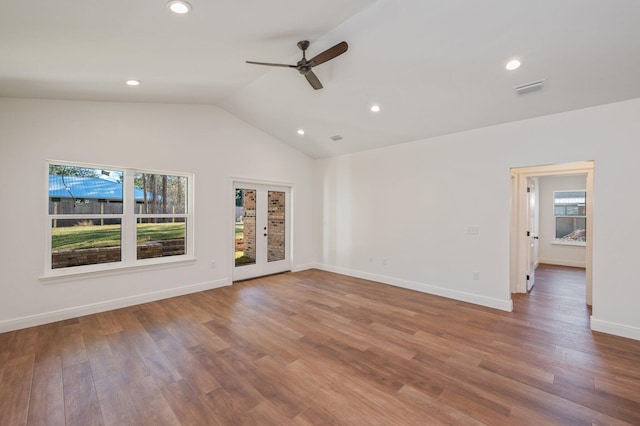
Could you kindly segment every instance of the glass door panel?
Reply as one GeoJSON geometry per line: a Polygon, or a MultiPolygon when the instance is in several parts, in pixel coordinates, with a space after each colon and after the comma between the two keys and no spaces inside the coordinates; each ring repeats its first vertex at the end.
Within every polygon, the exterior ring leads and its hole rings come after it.
{"type": "Polygon", "coordinates": [[[286,193],[279,191],[268,191],[268,208],[267,241],[267,262],[280,261],[285,260],[285,214],[286,210],[285,207],[286,193]]]}
{"type": "Polygon", "coordinates": [[[252,265],[256,263],[256,189],[236,188],[235,193],[236,200],[235,229],[235,266],[252,265]]]}

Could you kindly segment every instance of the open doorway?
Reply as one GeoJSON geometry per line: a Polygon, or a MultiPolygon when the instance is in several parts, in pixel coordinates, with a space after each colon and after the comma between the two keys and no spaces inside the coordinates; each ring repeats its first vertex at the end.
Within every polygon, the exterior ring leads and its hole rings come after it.
{"type": "MultiPolygon", "coordinates": [[[[568,223],[583,223],[585,229],[579,230],[585,234],[583,265],[576,264],[571,266],[584,266],[586,283],[585,290],[585,300],[588,305],[592,305],[592,284],[593,204],[593,162],[582,162],[553,165],[524,167],[511,169],[511,214],[510,287],[511,293],[526,293],[532,289],[535,284],[535,270],[541,260],[546,261],[539,257],[540,249],[539,245],[540,217],[540,182],[549,181],[550,177],[557,177],[582,176],[585,188],[570,188],[576,190],[585,189],[586,195],[581,211],[582,216],[574,215],[573,220],[556,219],[559,224],[568,223]]],[[[557,197],[557,210],[560,214],[560,207],[562,202],[569,202],[569,195],[575,191],[567,191],[563,198],[557,197]]],[[[571,212],[575,210],[565,208],[564,212],[571,212]]],[[[572,237],[581,234],[576,230],[572,237]]],[[[571,245],[571,242],[562,242],[561,244],[571,245]]]]}

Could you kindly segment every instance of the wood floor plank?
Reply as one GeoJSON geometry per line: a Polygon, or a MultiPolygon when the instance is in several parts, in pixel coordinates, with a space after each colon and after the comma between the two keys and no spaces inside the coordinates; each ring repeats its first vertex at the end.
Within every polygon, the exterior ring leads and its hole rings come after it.
{"type": "Polygon", "coordinates": [[[486,424],[470,416],[447,404],[444,404],[439,398],[434,398],[430,395],[419,390],[409,385],[404,385],[398,393],[409,400],[425,408],[426,413],[424,417],[425,424],[449,424],[475,426],[484,425],[486,424]]]}
{"type": "Polygon", "coordinates": [[[191,425],[195,426],[208,425],[226,425],[213,411],[209,401],[205,395],[199,393],[195,390],[184,380],[180,380],[163,387],[162,388],[162,394],[167,403],[171,408],[181,425],[191,425]]]}
{"type": "Polygon", "coordinates": [[[108,376],[95,380],[96,391],[105,425],[111,426],[126,425],[134,426],[143,424],[134,405],[130,386],[123,378],[117,375],[108,376]]]}
{"type": "Polygon", "coordinates": [[[287,369],[287,366],[282,364],[268,356],[266,356],[254,363],[255,367],[255,373],[260,381],[254,385],[261,394],[270,399],[284,412],[287,417],[291,419],[299,416],[305,413],[311,405],[315,404],[310,395],[305,384],[300,382],[300,378],[287,369]]]}
{"type": "Polygon", "coordinates": [[[189,352],[188,348],[184,348],[177,342],[171,338],[166,338],[157,343],[164,354],[172,363],[173,367],[183,379],[187,381],[196,389],[204,395],[220,387],[217,378],[217,372],[207,369],[194,355],[189,352]]]}
{"type": "Polygon", "coordinates": [[[181,425],[179,421],[170,405],[165,398],[161,390],[151,376],[148,376],[128,384],[130,389],[131,397],[142,423],[146,425],[181,425]]]}
{"type": "Polygon", "coordinates": [[[259,404],[259,405],[249,410],[248,413],[258,425],[270,425],[277,426],[290,423],[291,419],[284,414],[270,399],[267,399],[259,404]]]}
{"type": "Polygon", "coordinates": [[[241,353],[243,348],[236,350],[232,348],[214,354],[207,351],[202,347],[197,346],[189,349],[190,353],[196,358],[206,371],[214,371],[220,387],[224,388],[227,394],[235,400],[235,405],[246,411],[260,404],[266,398],[252,385],[253,373],[251,367],[245,362],[243,362],[241,353]]]}
{"type": "Polygon", "coordinates": [[[64,395],[65,417],[67,425],[104,425],[100,404],[98,400],[89,362],[84,362],[63,368],[63,389],[64,395]]]}
{"type": "Polygon", "coordinates": [[[39,359],[35,365],[30,392],[29,409],[28,419],[27,423],[31,425],[41,425],[45,426],[54,425],[65,425],[65,419],[63,383],[63,360],[58,356],[48,356],[43,359],[39,359]]]}
{"type": "Polygon", "coordinates": [[[7,361],[3,369],[2,380],[0,383],[0,425],[19,425],[26,424],[30,399],[32,378],[34,369],[34,361],[35,357],[33,353],[28,353],[20,357],[14,357],[7,361]]]}
{"type": "Polygon", "coordinates": [[[75,325],[73,329],[63,330],[60,337],[61,341],[59,343],[61,356],[64,368],[65,367],[88,361],[86,350],[83,337],[75,325]]]}
{"type": "Polygon", "coordinates": [[[114,333],[121,332],[123,328],[118,319],[117,312],[119,311],[105,311],[107,312],[102,312],[95,315],[97,319],[102,333],[106,335],[114,333]]]}
{"type": "Polygon", "coordinates": [[[410,360],[417,354],[417,350],[411,350],[397,344],[393,341],[389,340],[388,336],[379,337],[376,333],[372,332],[372,326],[365,326],[349,321],[341,321],[331,317],[321,319],[320,323],[324,325],[343,332],[349,335],[354,339],[364,343],[368,347],[371,345],[392,354],[400,356],[405,359],[410,360]]]}
{"type": "Polygon", "coordinates": [[[190,295],[186,295],[184,296],[176,297],[168,300],[162,305],[166,305],[168,309],[183,312],[183,318],[193,321],[195,323],[204,323],[214,319],[217,317],[209,309],[201,307],[197,297],[190,295]]]}
{"type": "Polygon", "coordinates": [[[223,388],[220,387],[206,394],[209,404],[217,419],[221,419],[222,423],[226,425],[252,425],[257,424],[253,418],[248,414],[246,409],[240,406],[239,402],[223,388]]]}
{"type": "Polygon", "coordinates": [[[596,391],[601,392],[619,397],[629,398],[635,402],[640,404],[640,393],[637,392],[636,381],[625,378],[615,376],[606,378],[596,377],[594,380],[594,384],[596,391]]]}
{"type": "Polygon", "coordinates": [[[125,382],[129,383],[141,380],[151,374],[147,365],[143,360],[140,354],[130,340],[128,333],[124,331],[106,334],[106,340],[113,355],[108,361],[112,368],[111,373],[119,375],[125,382]]]}
{"type": "Polygon", "coordinates": [[[299,342],[300,338],[292,339],[288,337],[284,337],[279,333],[266,333],[259,331],[263,328],[258,325],[254,328],[250,328],[242,332],[251,337],[259,351],[260,356],[254,359],[258,360],[265,356],[269,356],[277,360],[283,364],[287,364],[296,360],[301,356],[301,352],[299,342]]]}
{"type": "Polygon", "coordinates": [[[82,333],[88,360],[91,366],[92,376],[95,381],[110,376],[119,372],[120,364],[113,353],[109,344],[107,337],[98,332],[84,332],[82,333]]]}
{"type": "Polygon", "coordinates": [[[371,424],[392,424],[382,414],[379,407],[365,398],[355,397],[354,391],[344,387],[345,377],[342,369],[337,369],[341,374],[329,374],[332,370],[313,362],[307,362],[300,360],[290,364],[287,368],[307,383],[313,383],[313,389],[309,390],[319,405],[328,411],[334,416],[340,420],[340,424],[364,424],[365,420],[371,424]]]}
{"type": "Polygon", "coordinates": [[[167,386],[183,379],[178,370],[174,366],[171,360],[167,357],[165,353],[160,350],[152,352],[148,351],[141,355],[142,360],[146,366],[150,374],[160,386],[167,386]]]}
{"type": "Polygon", "coordinates": [[[0,425],[74,424],[295,425],[481,425],[640,425],[640,342],[590,331],[590,308],[586,306],[584,269],[542,265],[536,270],[536,285],[528,295],[513,295],[514,312],[506,312],[317,270],[282,274],[241,282],[230,286],[26,329],[0,334],[0,425]]]}
{"type": "Polygon", "coordinates": [[[22,357],[26,354],[30,354],[36,351],[41,344],[40,337],[41,339],[41,329],[49,328],[46,325],[41,328],[35,327],[14,331],[16,332],[11,333],[13,337],[9,340],[6,348],[4,349],[9,353],[8,360],[18,357],[22,357]]]}

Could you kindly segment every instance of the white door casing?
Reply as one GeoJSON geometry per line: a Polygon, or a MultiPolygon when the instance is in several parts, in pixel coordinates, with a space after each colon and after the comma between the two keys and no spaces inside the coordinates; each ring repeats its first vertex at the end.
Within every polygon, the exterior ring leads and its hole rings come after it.
{"type": "Polygon", "coordinates": [[[592,290],[593,235],[593,202],[594,196],[593,191],[594,165],[593,161],[590,161],[552,165],[511,168],[511,223],[510,228],[511,232],[510,267],[510,292],[515,293],[526,293],[526,275],[530,267],[529,260],[529,253],[531,249],[530,237],[526,235],[528,224],[527,218],[528,214],[528,207],[527,178],[543,176],[566,175],[585,174],[587,197],[586,207],[587,225],[586,264],[586,304],[593,305],[592,290]]]}

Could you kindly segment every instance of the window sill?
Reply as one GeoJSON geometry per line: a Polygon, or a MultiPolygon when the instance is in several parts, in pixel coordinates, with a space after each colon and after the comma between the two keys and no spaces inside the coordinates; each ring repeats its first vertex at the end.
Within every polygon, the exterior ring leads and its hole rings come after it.
{"type": "Polygon", "coordinates": [[[586,247],[586,242],[579,242],[565,241],[555,240],[550,243],[553,245],[560,245],[571,246],[586,247]]]}
{"type": "Polygon", "coordinates": [[[196,262],[197,258],[190,256],[176,256],[175,259],[168,260],[161,258],[163,260],[151,259],[133,264],[123,264],[122,262],[107,264],[91,265],[67,268],[49,271],[37,278],[43,282],[68,281],[78,279],[84,279],[94,277],[99,277],[124,274],[140,270],[165,268],[179,266],[196,262]]]}

